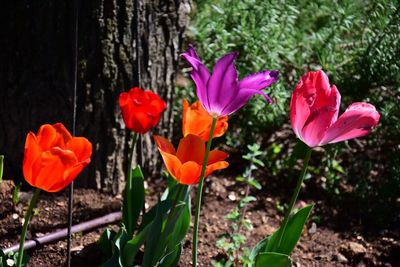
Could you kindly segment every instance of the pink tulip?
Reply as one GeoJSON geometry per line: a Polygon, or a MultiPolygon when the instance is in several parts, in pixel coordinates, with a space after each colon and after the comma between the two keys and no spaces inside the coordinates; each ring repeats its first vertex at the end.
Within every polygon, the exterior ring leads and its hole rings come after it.
{"type": "Polygon", "coordinates": [[[341,96],[335,85],[330,86],[328,76],[321,70],[314,72],[308,72],[303,76],[293,92],[290,105],[290,117],[293,130],[298,137],[300,139],[310,147],[321,146],[330,143],[334,143],[367,135],[378,123],[380,116],[373,105],[367,103],[359,102],[351,104],[342,115],[338,118],[341,96]]]}

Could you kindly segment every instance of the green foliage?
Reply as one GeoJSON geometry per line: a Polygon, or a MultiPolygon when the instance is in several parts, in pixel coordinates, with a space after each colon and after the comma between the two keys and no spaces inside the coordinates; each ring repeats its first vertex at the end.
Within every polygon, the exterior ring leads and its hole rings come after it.
{"type": "Polygon", "coordinates": [[[182,242],[188,231],[190,226],[190,204],[189,187],[173,182],[171,177],[169,177],[168,187],[156,205],[152,207],[149,211],[143,214],[140,225],[136,227],[137,221],[143,206],[144,201],[140,201],[144,199],[143,178],[140,168],[135,168],[130,176],[131,182],[127,182],[126,190],[124,195],[123,216],[123,225],[117,233],[108,229],[103,233],[98,242],[98,245],[103,255],[102,266],[125,267],[131,267],[141,262],[141,266],[149,267],[158,266],[177,266],[182,250],[182,242]],[[142,260],[136,257],[139,250],[144,244],[144,254],[142,260]],[[125,223],[131,224],[132,234],[127,229],[125,223]],[[131,202],[126,198],[132,198],[131,202]]]}
{"type": "MultiPolygon", "coordinates": [[[[366,155],[365,150],[358,145],[347,147],[334,145],[340,149],[327,148],[328,152],[323,155],[319,165],[311,171],[317,173],[324,179],[323,184],[324,189],[334,196],[341,195],[340,183],[344,183],[353,188],[353,199],[360,202],[360,213],[372,215],[372,211],[365,201],[369,199],[376,199],[375,203],[384,203],[400,197],[399,191],[391,190],[389,184],[395,184],[400,178],[395,164],[390,164],[400,151],[398,144],[400,132],[400,72],[400,2],[393,0],[362,1],[358,0],[331,1],[323,0],[312,1],[300,0],[273,1],[253,0],[197,0],[195,9],[193,13],[192,40],[203,62],[210,68],[218,58],[228,52],[235,50],[240,52],[236,65],[241,78],[249,74],[266,69],[276,69],[280,71],[280,80],[265,91],[274,98],[274,104],[270,106],[259,96],[254,97],[245,108],[230,118],[230,130],[226,137],[228,145],[242,149],[247,144],[268,136],[287,122],[290,96],[301,75],[308,71],[323,68],[330,78],[330,81],[338,87],[342,96],[341,113],[351,102],[366,101],[375,105],[382,116],[376,131],[368,137],[368,143],[362,145],[373,152],[366,155]],[[383,166],[376,169],[377,162],[383,166]]],[[[274,159],[266,161],[268,169],[273,176],[284,175],[290,170],[290,162],[285,160],[286,151],[281,151],[274,159]]],[[[376,210],[388,212],[391,208],[386,204],[376,210]]],[[[193,94],[195,90],[186,90],[193,94]]],[[[275,155],[269,151],[267,155],[275,155]]],[[[274,149],[272,144],[270,150],[274,149]]]]}
{"type": "Polygon", "coordinates": [[[259,159],[264,154],[260,149],[260,145],[256,144],[246,146],[248,147],[248,153],[242,157],[250,163],[246,168],[242,176],[237,177],[236,179],[239,183],[243,183],[246,187],[244,196],[239,201],[238,205],[229,213],[223,219],[230,221],[231,232],[224,234],[221,238],[217,240],[217,247],[223,249],[227,257],[227,259],[217,262],[213,262],[214,266],[246,266],[251,263],[249,256],[250,254],[250,249],[244,245],[246,241],[246,237],[242,233],[242,229],[245,228],[247,232],[253,230],[253,226],[250,220],[245,218],[247,207],[250,203],[257,200],[255,197],[250,195],[250,189],[253,188],[258,190],[261,189],[261,185],[253,176],[253,172],[259,168],[265,166],[264,162],[259,159]]]}
{"type": "Polygon", "coordinates": [[[22,183],[18,183],[20,184],[16,185],[13,191],[12,200],[14,206],[16,206],[18,203],[20,199],[20,194],[19,196],[21,185],[22,187],[22,183]]]}
{"type": "Polygon", "coordinates": [[[290,254],[291,254],[300,237],[307,219],[314,205],[309,205],[296,212],[290,217],[286,228],[279,228],[271,235],[260,241],[253,249],[249,255],[251,266],[266,266],[287,267],[291,266],[290,254]],[[279,235],[280,231],[284,231],[281,240],[279,240],[279,235]]]}
{"type": "MultiPolygon", "coordinates": [[[[5,267],[16,266],[18,256],[18,252],[14,253],[15,252],[10,252],[6,255],[0,248],[0,267],[5,267]]],[[[29,257],[27,254],[28,253],[24,253],[22,260],[21,266],[23,267],[27,266],[28,263],[30,258],[29,257]]]]}
{"type": "MultiPolygon", "coordinates": [[[[393,42],[398,44],[398,28],[396,22],[398,17],[392,15],[396,10],[396,1],[328,1],[324,0],[314,1],[277,1],[247,0],[217,0],[213,1],[199,1],[194,17],[192,30],[198,51],[202,59],[208,66],[212,66],[217,58],[234,49],[240,52],[237,64],[238,71],[242,76],[266,69],[278,69],[281,73],[280,82],[267,90],[276,101],[271,107],[260,97],[256,97],[236,118],[240,126],[240,130],[247,133],[241,135],[251,137],[273,126],[277,126],[287,119],[288,101],[291,93],[300,76],[307,70],[322,68],[330,74],[332,81],[340,86],[353,79],[355,74],[360,74],[366,70],[382,84],[386,80],[393,81],[394,76],[398,75],[399,64],[395,60],[400,46],[391,46],[393,42]],[[388,24],[394,27],[387,29],[388,24]],[[349,67],[354,70],[349,72],[349,67]],[[384,54],[384,58],[378,56],[384,54]]],[[[359,90],[364,84],[359,83],[354,92],[359,90]]]]}

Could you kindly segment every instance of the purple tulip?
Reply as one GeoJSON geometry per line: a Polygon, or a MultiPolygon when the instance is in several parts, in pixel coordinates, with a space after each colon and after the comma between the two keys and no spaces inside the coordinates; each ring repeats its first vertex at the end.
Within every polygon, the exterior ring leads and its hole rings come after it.
{"type": "Polygon", "coordinates": [[[275,70],[271,71],[267,70],[250,75],[239,81],[234,62],[239,53],[235,52],[229,53],[218,60],[214,67],[212,75],[211,76],[206,66],[202,63],[193,46],[189,45],[189,50],[181,55],[191,64],[192,68],[191,76],[196,85],[196,92],[199,99],[206,111],[213,117],[219,117],[229,115],[243,107],[250,99],[254,94],[261,94],[271,105],[272,99],[261,90],[264,89],[277,81],[279,72],[275,70]]]}

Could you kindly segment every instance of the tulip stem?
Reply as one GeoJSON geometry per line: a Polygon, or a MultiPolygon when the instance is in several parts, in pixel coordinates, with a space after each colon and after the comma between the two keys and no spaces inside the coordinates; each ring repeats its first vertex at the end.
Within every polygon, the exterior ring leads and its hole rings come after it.
{"type": "Polygon", "coordinates": [[[193,267],[197,267],[197,259],[198,237],[198,233],[200,214],[203,188],[206,168],[208,160],[209,153],[211,148],[212,140],[215,128],[217,122],[217,118],[213,117],[212,123],[206,148],[200,176],[200,178],[197,195],[196,196],[195,221],[194,223],[193,238],[192,255],[193,263],[193,267]]]}
{"type": "Polygon", "coordinates": [[[306,173],[311,155],[312,149],[308,147],[307,148],[306,154],[305,156],[303,166],[299,177],[296,186],[295,190],[292,196],[290,201],[288,210],[285,216],[281,227],[279,231],[278,238],[279,242],[278,243],[277,250],[281,246],[282,238],[283,240],[283,235],[286,229],[290,215],[291,215],[293,208],[296,202],[306,173]]]}
{"type": "MultiPolygon", "coordinates": [[[[126,187],[128,188],[132,188],[132,169],[133,165],[132,163],[135,151],[136,146],[136,142],[139,134],[132,132],[132,150],[130,155],[129,156],[128,169],[127,173],[127,177],[126,181],[130,184],[126,187]]],[[[126,193],[125,199],[126,197],[127,205],[127,211],[132,210],[133,205],[132,201],[131,190],[126,190],[125,195],[126,193]]],[[[132,229],[133,224],[132,220],[132,216],[127,216],[128,223],[126,224],[128,236],[132,237],[134,229],[132,229]]]]}
{"type": "Polygon", "coordinates": [[[21,267],[22,266],[22,262],[24,250],[24,246],[26,235],[26,234],[30,219],[32,218],[32,214],[34,207],[35,207],[39,197],[41,190],[42,189],[36,188],[34,192],[34,194],[31,200],[27,211],[25,215],[24,220],[23,226],[20,239],[20,243],[19,248],[17,262],[16,267],[21,267]]]}

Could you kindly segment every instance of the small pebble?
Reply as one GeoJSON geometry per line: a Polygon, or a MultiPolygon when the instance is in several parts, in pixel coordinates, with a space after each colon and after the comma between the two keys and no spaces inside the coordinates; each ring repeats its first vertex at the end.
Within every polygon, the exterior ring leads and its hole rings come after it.
{"type": "Polygon", "coordinates": [[[312,227],[310,227],[308,232],[310,233],[308,234],[315,234],[317,231],[317,227],[316,223],[313,222],[311,226],[312,227]]]}
{"type": "Polygon", "coordinates": [[[338,262],[343,263],[347,263],[348,261],[348,260],[343,254],[339,253],[336,255],[338,262]]]}

